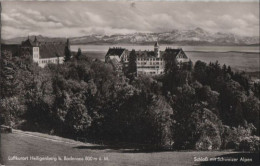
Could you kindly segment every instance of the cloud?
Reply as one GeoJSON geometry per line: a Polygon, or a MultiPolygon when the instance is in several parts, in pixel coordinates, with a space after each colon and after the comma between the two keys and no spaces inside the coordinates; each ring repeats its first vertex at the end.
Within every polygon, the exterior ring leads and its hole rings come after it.
{"type": "Polygon", "coordinates": [[[214,21],[210,20],[208,20],[204,22],[205,26],[210,27],[212,28],[217,26],[217,25],[214,21]]]}
{"type": "Polygon", "coordinates": [[[87,21],[91,22],[89,23],[100,24],[98,25],[102,24],[101,25],[105,23],[105,22],[99,15],[89,12],[85,12],[85,14],[88,20],[87,21]]]}
{"type": "Polygon", "coordinates": [[[259,10],[256,3],[225,3],[195,2],[135,2],[128,2],[123,2],[2,2],[2,34],[3,38],[8,38],[20,36],[26,36],[30,33],[35,33],[47,36],[69,37],[76,36],[82,36],[96,33],[99,34],[120,34],[140,32],[160,32],[171,31],[174,29],[188,29],[200,27],[211,32],[227,32],[242,35],[252,36],[259,35],[259,10]]]}

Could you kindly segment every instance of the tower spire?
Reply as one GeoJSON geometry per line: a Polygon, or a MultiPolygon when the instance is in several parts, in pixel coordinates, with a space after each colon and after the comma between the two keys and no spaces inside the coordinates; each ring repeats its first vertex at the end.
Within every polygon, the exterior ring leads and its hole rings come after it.
{"type": "Polygon", "coordinates": [[[157,40],[154,46],[154,53],[157,58],[161,57],[160,56],[160,52],[158,40],[157,40]]]}

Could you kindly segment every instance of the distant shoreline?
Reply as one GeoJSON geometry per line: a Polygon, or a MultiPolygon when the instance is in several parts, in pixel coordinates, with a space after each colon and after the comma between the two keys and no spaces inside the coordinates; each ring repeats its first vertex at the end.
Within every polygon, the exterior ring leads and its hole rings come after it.
{"type": "Polygon", "coordinates": [[[204,53],[239,53],[254,54],[260,54],[260,50],[259,52],[252,52],[238,51],[186,51],[184,52],[189,52],[204,53]]]}
{"type": "MultiPolygon", "coordinates": [[[[200,45],[202,46],[196,45],[198,46],[186,45],[167,45],[161,44],[160,46],[161,50],[163,50],[168,47],[175,48],[182,48],[185,52],[204,53],[238,53],[255,54],[259,54],[260,52],[260,47],[258,46],[210,46],[206,46],[200,45]]],[[[128,45],[124,44],[114,45],[88,45],[90,44],[83,45],[79,45],[71,44],[71,50],[73,51],[77,51],[80,47],[82,51],[105,52],[110,48],[113,47],[121,47],[130,50],[134,49],[137,50],[153,50],[153,45],[128,45]]]]}
{"type": "MultiPolygon", "coordinates": [[[[218,51],[187,51],[183,50],[186,52],[190,52],[201,53],[238,53],[253,54],[260,54],[260,52],[252,52],[238,51],[220,51],[222,52],[218,51]]],[[[99,53],[97,52],[102,53],[100,52],[105,53],[108,51],[101,51],[98,50],[94,51],[81,51],[87,53],[89,52],[94,53],[99,53]]],[[[72,52],[77,52],[77,50],[72,50],[72,52]]]]}
{"type": "MultiPolygon", "coordinates": [[[[210,47],[208,46],[212,47],[216,46],[217,47],[260,47],[260,42],[259,44],[245,45],[232,45],[226,44],[228,45],[209,44],[193,44],[177,43],[162,43],[159,45],[164,46],[172,45],[177,46],[193,46],[210,47]]],[[[115,46],[119,45],[126,46],[153,46],[154,42],[148,43],[73,43],[72,41],[71,45],[90,45],[103,46],[108,45],[115,46]]]]}

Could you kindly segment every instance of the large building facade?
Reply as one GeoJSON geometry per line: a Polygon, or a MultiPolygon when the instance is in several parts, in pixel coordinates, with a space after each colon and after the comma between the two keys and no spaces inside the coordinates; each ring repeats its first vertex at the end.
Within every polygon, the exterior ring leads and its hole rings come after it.
{"type": "Polygon", "coordinates": [[[33,62],[37,63],[40,67],[45,67],[46,65],[51,63],[56,64],[60,63],[60,64],[64,62],[65,50],[67,46],[68,50],[70,46],[69,41],[68,39],[67,42],[39,42],[37,39],[37,37],[35,37],[34,41],[30,41],[29,36],[27,40],[22,42],[21,44],[20,51],[21,56],[28,56],[32,57],[33,62]]]}
{"type": "MultiPolygon", "coordinates": [[[[163,74],[164,72],[166,60],[166,56],[172,56],[175,58],[171,58],[176,60],[178,64],[189,62],[189,60],[184,51],[180,48],[178,49],[166,48],[165,51],[160,51],[160,47],[158,42],[156,42],[154,46],[154,50],[152,51],[136,51],[136,55],[137,75],[143,74],[146,75],[156,75],[163,74]]],[[[115,59],[119,62],[123,64],[124,67],[127,67],[129,62],[129,57],[130,53],[131,52],[126,49],[122,48],[109,48],[109,49],[105,57],[106,63],[110,60],[115,59]]]]}

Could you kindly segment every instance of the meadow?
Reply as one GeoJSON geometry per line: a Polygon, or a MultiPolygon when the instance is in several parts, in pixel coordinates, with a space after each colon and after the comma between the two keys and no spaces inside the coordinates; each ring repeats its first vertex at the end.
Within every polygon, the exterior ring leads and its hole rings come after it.
{"type": "Polygon", "coordinates": [[[148,152],[129,149],[116,149],[90,144],[83,143],[59,137],[33,132],[25,132],[16,130],[14,133],[5,134],[1,134],[1,142],[5,142],[1,146],[1,164],[10,165],[25,165],[29,166],[38,165],[54,165],[58,166],[75,165],[80,165],[96,166],[100,165],[113,166],[117,165],[120,166],[158,166],[156,165],[165,166],[171,165],[174,166],[207,165],[238,165],[236,164],[245,165],[259,165],[259,159],[255,154],[247,153],[241,153],[230,151],[168,151],[148,152]],[[198,161],[205,157],[210,158],[218,157],[239,159],[242,157],[248,158],[253,160],[253,162],[208,162],[198,161]],[[37,158],[37,156],[42,157],[57,158],[59,157],[63,160],[51,161],[30,160],[13,160],[12,156],[23,157],[31,156],[37,158]],[[74,160],[64,160],[64,155],[68,158],[74,158],[74,160]],[[85,161],[76,161],[75,158],[83,158],[85,161]]]}

